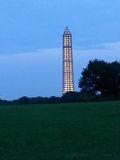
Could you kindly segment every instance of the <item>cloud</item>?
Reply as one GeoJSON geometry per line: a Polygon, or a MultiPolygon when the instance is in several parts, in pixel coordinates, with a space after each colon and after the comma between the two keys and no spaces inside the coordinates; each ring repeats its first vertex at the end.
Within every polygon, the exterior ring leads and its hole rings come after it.
{"type": "MultiPolygon", "coordinates": [[[[0,96],[9,99],[17,98],[25,95],[28,96],[60,96],[62,92],[62,48],[55,48],[51,49],[39,49],[33,52],[27,53],[23,53],[8,55],[0,55],[0,82],[1,80],[0,87],[0,96]]],[[[89,60],[98,59],[102,59],[109,62],[117,60],[119,61],[120,59],[120,42],[117,42],[113,43],[107,43],[101,44],[95,48],[93,49],[86,50],[76,49],[73,50],[74,60],[74,68],[75,90],[78,90],[78,80],[82,71],[87,65],[89,61],[89,60]]]]}
{"type": "Polygon", "coordinates": [[[104,50],[105,49],[112,50],[117,51],[115,50],[120,51],[120,41],[116,42],[114,42],[101,44],[101,48],[102,46],[104,50]]]}
{"type": "Polygon", "coordinates": [[[17,98],[24,95],[29,96],[46,96],[59,95],[60,97],[61,91],[61,64],[62,66],[61,59],[61,54],[58,49],[52,49],[48,50],[40,50],[35,52],[29,53],[25,53],[1,56],[0,57],[0,62],[1,60],[0,67],[0,81],[1,79],[0,88],[0,94],[2,97],[10,99],[17,98]]]}

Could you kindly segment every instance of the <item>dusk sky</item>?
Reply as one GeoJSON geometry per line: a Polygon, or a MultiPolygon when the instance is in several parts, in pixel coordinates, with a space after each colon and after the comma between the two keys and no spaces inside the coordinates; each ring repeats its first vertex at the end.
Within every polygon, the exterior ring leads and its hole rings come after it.
{"type": "Polygon", "coordinates": [[[117,60],[120,61],[120,0],[72,0],[4,0],[0,0],[0,97],[6,99],[15,99],[24,96],[28,96],[32,97],[39,96],[61,96],[62,90],[62,37],[65,27],[68,26],[73,36],[73,46],[74,68],[75,90],[78,91],[78,82],[82,69],[87,66],[89,60],[98,59],[102,59],[109,62],[117,60]]]}

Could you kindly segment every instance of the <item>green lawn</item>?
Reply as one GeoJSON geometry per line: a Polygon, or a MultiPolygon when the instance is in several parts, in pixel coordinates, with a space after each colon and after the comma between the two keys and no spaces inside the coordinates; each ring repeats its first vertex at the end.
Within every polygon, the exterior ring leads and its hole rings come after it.
{"type": "Polygon", "coordinates": [[[34,105],[18,106],[0,106],[0,160],[120,160],[120,102],[106,102],[104,103],[91,103],[69,104],[34,105]]]}

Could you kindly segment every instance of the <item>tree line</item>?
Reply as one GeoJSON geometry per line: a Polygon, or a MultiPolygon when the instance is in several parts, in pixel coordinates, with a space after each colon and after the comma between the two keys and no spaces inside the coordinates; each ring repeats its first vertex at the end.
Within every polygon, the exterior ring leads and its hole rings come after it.
{"type": "Polygon", "coordinates": [[[78,83],[78,86],[80,90],[79,92],[69,92],[65,94],[61,97],[55,97],[53,96],[49,98],[47,97],[32,97],[32,98],[24,96],[16,100],[10,101],[4,100],[0,100],[0,103],[1,105],[6,104],[40,104],[55,103],[80,102],[102,101],[119,100],[120,100],[120,62],[114,61],[116,62],[109,63],[102,60],[92,60],[94,61],[90,61],[87,67],[83,69],[83,70],[78,83]]]}

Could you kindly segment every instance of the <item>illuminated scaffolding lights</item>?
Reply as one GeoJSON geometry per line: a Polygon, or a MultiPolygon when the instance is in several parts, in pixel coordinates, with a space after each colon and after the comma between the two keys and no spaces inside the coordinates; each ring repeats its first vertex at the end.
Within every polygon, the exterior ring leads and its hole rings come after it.
{"type": "Polygon", "coordinates": [[[63,35],[63,94],[64,94],[71,91],[73,92],[74,90],[74,84],[73,69],[73,62],[72,47],[72,37],[71,33],[68,28],[69,27],[66,27],[63,35]]]}

